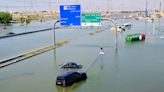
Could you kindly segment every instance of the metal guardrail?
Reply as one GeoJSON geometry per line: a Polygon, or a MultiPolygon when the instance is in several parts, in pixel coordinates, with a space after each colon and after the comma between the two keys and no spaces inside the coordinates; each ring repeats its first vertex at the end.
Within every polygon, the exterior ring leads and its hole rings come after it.
{"type": "Polygon", "coordinates": [[[11,37],[23,35],[35,33],[41,32],[48,31],[52,30],[52,28],[47,28],[49,29],[46,29],[34,31],[21,33],[8,35],[4,36],[0,36],[0,39],[11,37]]]}
{"type": "Polygon", "coordinates": [[[16,63],[29,58],[37,55],[48,51],[54,48],[52,45],[50,46],[49,46],[41,48],[28,52],[15,56],[7,59],[3,60],[0,61],[0,68],[2,68],[16,63]]]}
{"type": "MultiPolygon", "coordinates": [[[[24,53],[23,53],[19,55],[15,56],[2,60],[0,60],[0,68],[2,68],[16,63],[21,61],[32,57],[43,53],[51,50],[54,49],[54,45],[52,45],[44,47],[34,50],[24,53]]],[[[59,41],[55,44],[55,48],[57,48],[61,46],[63,46],[63,45],[68,43],[68,40],[61,40],[63,41],[59,41]]]]}

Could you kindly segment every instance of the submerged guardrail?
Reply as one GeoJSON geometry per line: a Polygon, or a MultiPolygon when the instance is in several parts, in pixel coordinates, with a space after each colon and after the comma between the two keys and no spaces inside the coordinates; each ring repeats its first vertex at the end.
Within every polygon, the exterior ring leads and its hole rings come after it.
{"type": "MultiPolygon", "coordinates": [[[[40,54],[51,50],[54,49],[54,47],[55,46],[51,45],[49,46],[48,46],[34,50],[28,52],[15,56],[11,57],[7,59],[1,60],[0,63],[0,68],[1,68],[14,64],[26,59],[27,59],[40,54]]],[[[55,48],[58,48],[58,47],[62,46],[67,43],[69,42],[66,40],[61,40],[63,41],[58,41],[56,44],[55,48]]]]}
{"type": "Polygon", "coordinates": [[[41,32],[48,31],[52,30],[52,28],[47,28],[49,29],[44,29],[40,30],[27,32],[15,34],[14,33],[9,35],[4,36],[0,36],[0,39],[11,37],[23,35],[35,33],[41,32]]]}
{"type": "MultiPolygon", "coordinates": [[[[2,36],[0,36],[0,39],[11,37],[23,35],[35,33],[41,32],[48,31],[52,30],[54,28],[49,28],[45,29],[39,30],[27,32],[15,34],[13,33],[8,35],[2,36]]],[[[57,27],[54,29],[59,29],[61,27],[57,27]]]]}

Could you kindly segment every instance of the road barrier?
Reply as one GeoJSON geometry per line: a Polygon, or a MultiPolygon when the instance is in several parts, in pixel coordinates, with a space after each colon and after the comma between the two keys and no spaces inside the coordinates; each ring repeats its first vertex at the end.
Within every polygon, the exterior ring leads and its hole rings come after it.
{"type": "Polygon", "coordinates": [[[103,32],[105,30],[97,30],[97,31],[89,33],[89,35],[93,35],[97,33],[103,32]]]}
{"type": "Polygon", "coordinates": [[[52,28],[48,28],[48,29],[39,30],[35,31],[27,32],[15,34],[13,33],[9,35],[4,36],[0,36],[0,39],[11,37],[23,35],[35,33],[41,32],[48,31],[52,30],[52,28]]]}
{"type": "MultiPolygon", "coordinates": [[[[0,68],[1,68],[14,64],[26,59],[27,59],[40,54],[51,50],[54,49],[54,47],[55,46],[52,45],[48,46],[41,48],[31,51],[18,55],[7,59],[3,60],[0,61],[0,68]]],[[[57,48],[64,45],[65,44],[69,42],[66,40],[62,40],[64,41],[60,41],[56,43],[56,47],[55,48],[57,48]],[[59,44],[61,45],[58,45],[59,44]]]]}

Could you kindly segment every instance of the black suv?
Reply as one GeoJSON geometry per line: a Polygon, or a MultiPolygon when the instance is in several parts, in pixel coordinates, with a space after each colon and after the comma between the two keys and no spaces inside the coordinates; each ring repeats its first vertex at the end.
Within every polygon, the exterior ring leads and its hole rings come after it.
{"type": "Polygon", "coordinates": [[[87,77],[86,73],[82,72],[74,71],[67,71],[57,76],[56,83],[56,85],[65,86],[63,87],[71,85],[72,84],[81,80],[83,80],[87,79],[87,77]]]}

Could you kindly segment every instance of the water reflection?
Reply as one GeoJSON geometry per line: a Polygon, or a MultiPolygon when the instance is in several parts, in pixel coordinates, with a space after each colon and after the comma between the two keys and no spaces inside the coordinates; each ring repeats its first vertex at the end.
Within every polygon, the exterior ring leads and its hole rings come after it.
{"type": "MultiPolygon", "coordinates": [[[[81,45],[75,45],[75,47],[82,47],[93,48],[97,48],[101,47],[101,45],[88,44],[83,44],[81,45]]],[[[112,48],[112,46],[103,46],[105,48],[112,48]]]]}
{"type": "Polygon", "coordinates": [[[101,71],[104,67],[103,59],[103,55],[99,56],[101,57],[101,61],[99,62],[101,62],[100,67],[101,71]]]}
{"type": "MultiPolygon", "coordinates": [[[[85,43],[83,44],[78,42],[84,42],[86,41],[85,37],[82,39],[76,41],[72,41],[71,45],[67,46],[59,49],[60,53],[56,52],[57,49],[54,50],[55,54],[50,55],[50,53],[45,53],[37,56],[32,59],[28,59],[28,63],[24,63],[17,64],[13,66],[5,68],[7,70],[1,69],[1,78],[0,76],[1,85],[0,87],[2,92],[22,92],[22,90],[29,92],[29,90],[29,89],[33,89],[30,92],[133,92],[135,90],[142,92],[150,92],[150,90],[155,91],[162,91],[164,83],[163,80],[164,73],[162,72],[163,68],[163,54],[162,49],[163,41],[157,39],[153,40],[148,40],[149,42],[140,41],[126,44],[130,46],[126,46],[120,42],[120,50],[116,53],[112,52],[114,46],[112,45],[113,41],[110,39],[113,39],[113,33],[108,31],[104,31],[104,33],[99,35],[100,37],[104,39],[105,36],[108,40],[102,40],[101,45],[111,51],[105,53],[103,56],[96,58],[98,52],[97,48],[101,47],[97,43],[97,39],[93,39],[92,43],[85,43]],[[82,81],[74,84],[68,87],[61,87],[55,85],[56,76],[53,72],[57,73],[58,71],[55,69],[57,64],[55,63],[62,63],[61,61],[66,61],[64,60],[68,58],[73,56],[69,53],[73,50],[82,50],[87,50],[83,53],[79,53],[78,51],[74,53],[78,59],[79,63],[85,64],[84,70],[91,62],[95,62],[91,66],[87,72],[88,78],[86,81],[82,81]],[[19,80],[24,80],[27,76],[27,81],[20,82],[19,80]],[[21,75],[20,73],[16,73],[20,71],[21,72],[28,72],[21,75]],[[28,80],[30,79],[35,81],[29,82],[28,80]],[[141,58],[136,57],[138,54],[141,58]],[[69,46],[71,46],[71,49],[68,49],[69,46]],[[158,54],[151,54],[154,53],[160,53],[158,54]],[[150,46],[152,48],[146,48],[150,46]],[[58,58],[60,61],[56,61],[58,58]],[[38,65],[41,68],[37,68],[38,65]],[[64,57],[67,55],[69,57],[64,57]],[[91,52],[92,50],[93,47],[93,52],[91,52]],[[52,63],[54,64],[52,67],[52,63]],[[111,44],[112,46],[108,45],[111,44]],[[33,73],[30,72],[33,71],[33,73]],[[51,87],[53,88],[48,88],[51,87]]],[[[6,39],[2,40],[2,44],[1,55],[3,58],[9,54],[15,53],[16,51],[11,51],[10,47],[5,47],[10,45],[17,47],[18,43],[26,41],[26,39],[17,37],[19,38],[14,40],[24,39],[19,41],[10,41],[16,43],[14,44],[8,44],[10,39],[6,39]]],[[[152,36],[152,23],[145,22],[145,26],[143,21],[133,23],[137,25],[135,25],[132,31],[139,32],[150,32],[152,36]],[[146,31],[144,27],[148,28],[146,31]]],[[[44,41],[41,43],[39,43],[40,41],[34,39],[30,42],[26,43],[34,44],[31,48],[42,46],[43,42],[51,41],[48,43],[52,43],[51,38],[46,40],[43,35],[39,36],[33,35],[44,41]],[[34,45],[38,43],[40,45],[34,45]]],[[[26,50],[25,48],[29,48],[29,46],[25,44],[16,49],[17,51],[22,50],[26,50]],[[24,48],[19,48],[23,46],[24,48]]],[[[73,31],[74,33],[77,32],[77,35],[86,34],[86,31],[73,31]]],[[[65,37],[65,30],[61,36],[65,37]]],[[[73,38],[73,33],[69,34],[69,36],[73,38]]],[[[123,36],[129,33],[128,32],[124,32],[123,36]]],[[[45,38],[49,38],[48,34],[45,38]]],[[[161,20],[161,27],[163,22],[161,20]]],[[[60,71],[66,71],[61,69],[60,69],[60,71]]]]}
{"type": "Polygon", "coordinates": [[[24,72],[22,73],[16,73],[9,76],[1,77],[0,78],[1,83],[3,81],[8,81],[18,78],[26,77],[33,76],[36,74],[32,72],[24,72]]]}
{"type": "Polygon", "coordinates": [[[148,21],[146,19],[145,22],[144,30],[145,30],[149,31],[146,33],[149,35],[151,35],[150,31],[147,30],[149,30],[148,21]]]}
{"type": "Polygon", "coordinates": [[[115,72],[115,78],[118,78],[119,72],[119,62],[120,64],[119,60],[120,62],[119,57],[119,52],[115,52],[114,57],[114,66],[115,70],[114,68],[115,72]]]}
{"type": "Polygon", "coordinates": [[[114,65],[114,72],[113,70],[114,74],[114,78],[113,79],[114,83],[113,86],[114,84],[114,89],[113,90],[117,92],[118,89],[119,91],[118,82],[119,84],[120,71],[119,65],[120,63],[119,56],[119,52],[115,52],[114,57],[114,61],[113,59],[114,65]]]}
{"type": "Polygon", "coordinates": [[[54,48],[53,54],[52,54],[54,58],[53,61],[54,59],[54,69],[58,71],[59,71],[58,68],[58,66],[56,56],[56,48],[54,48]]]}
{"type": "Polygon", "coordinates": [[[56,86],[57,92],[75,92],[73,91],[78,90],[79,87],[86,83],[86,80],[83,80],[77,83],[74,83],[74,84],[67,87],[56,86]]]}
{"type": "Polygon", "coordinates": [[[137,44],[141,44],[145,43],[145,40],[141,41],[137,41],[129,42],[126,41],[126,45],[128,45],[131,46],[129,45],[135,46],[137,44]]]}
{"type": "Polygon", "coordinates": [[[155,33],[155,24],[153,19],[152,22],[152,29],[153,33],[152,31],[154,37],[155,33]]]}

